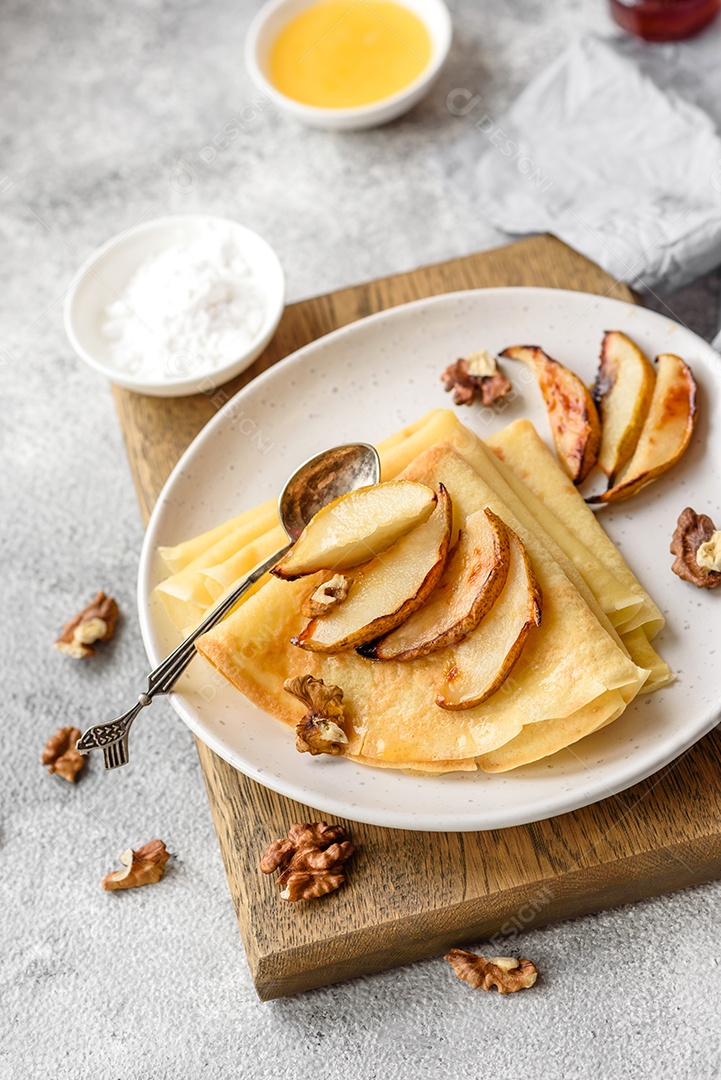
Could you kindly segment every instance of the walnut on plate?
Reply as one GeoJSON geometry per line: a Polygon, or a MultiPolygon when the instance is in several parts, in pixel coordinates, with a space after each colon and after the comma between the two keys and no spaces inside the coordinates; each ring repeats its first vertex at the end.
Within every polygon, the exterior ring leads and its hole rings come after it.
{"type": "Polygon", "coordinates": [[[487,959],[469,951],[453,948],[444,958],[451,964],[458,978],[466,982],[474,989],[482,989],[488,991],[495,985],[500,994],[512,993],[533,986],[536,981],[538,973],[536,966],[529,960],[504,957],[498,957],[487,959]]]}
{"type": "Polygon", "coordinates": [[[697,513],[691,508],[687,506],[680,515],[670,546],[670,552],[676,556],[672,566],[673,573],[700,588],[714,589],[721,586],[721,531],[717,531],[712,520],[706,515],[697,513]]]}
{"type": "Polygon", "coordinates": [[[446,368],[441,376],[446,392],[454,391],[453,400],[456,405],[471,405],[476,398],[480,396],[483,406],[490,406],[507,396],[512,389],[512,383],[499,371],[496,359],[486,349],[471,354],[466,358],[461,358],[446,368]]]}
{"type": "Polygon", "coordinates": [[[162,840],[154,839],[144,845],[136,851],[129,847],[120,854],[120,861],[123,865],[124,870],[109,872],[102,880],[102,888],[107,891],[112,891],[142,886],[159,881],[164,873],[165,865],[171,856],[162,840]]]}
{"type": "Polygon", "coordinates": [[[77,775],[85,765],[86,759],[76,748],[76,744],[81,736],[80,730],[71,726],[65,726],[58,729],[46,742],[41,758],[41,763],[48,767],[48,772],[57,774],[70,783],[75,783],[77,775]]]}
{"type": "Polygon", "coordinates": [[[326,579],[311,592],[304,600],[302,606],[302,614],[310,618],[321,617],[329,613],[347,598],[350,582],[346,575],[329,573],[326,579]]]}
{"type": "Polygon", "coordinates": [[[303,703],[309,709],[296,726],[296,747],[299,752],[308,752],[312,755],[327,754],[334,756],[343,754],[348,743],[348,739],[341,725],[344,718],[342,701],[344,692],[339,687],[332,685],[326,686],[323,681],[309,674],[285,680],[284,689],[303,703]]]}
{"type": "Polygon", "coordinates": [[[287,838],[277,840],[270,844],[260,862],[260,869],[265,875],[280,870],[275,883],[282,888],[281,898],[293,902],[318,898],[336,890],[345,880],[344,865],[354,852],[354,845],[341,825],[329,825],[325,822],[295,823],[290,826],[287,838]]]}
{"type": "Polygon", "coordinates": [[[62,635],[55,641],[55,648],[76,659],[83,659],[93,655],[95,644],[99,641],[108,641],[113,637],[119,613],[118,605],[114,599],[99,591],[90,603],[72,619],[64,625],[62,635]]]}

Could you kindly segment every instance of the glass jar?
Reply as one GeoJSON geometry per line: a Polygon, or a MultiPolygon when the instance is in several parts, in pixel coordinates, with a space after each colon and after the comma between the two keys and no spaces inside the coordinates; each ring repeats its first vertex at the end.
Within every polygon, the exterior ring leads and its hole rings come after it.
{"type": "Polygon", "coordinates": [[[610,0],[611,13],[614,19],[624,30],[648,41],[659,42],[675,41],[690,37],[704,30],[716,17],[721,6],[721,0],[610,0]]]}

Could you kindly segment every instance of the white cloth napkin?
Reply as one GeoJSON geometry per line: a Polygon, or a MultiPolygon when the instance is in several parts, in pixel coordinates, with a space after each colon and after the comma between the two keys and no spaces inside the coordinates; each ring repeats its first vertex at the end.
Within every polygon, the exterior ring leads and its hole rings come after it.
{"type": "Polygon", "coordinates": [[[721,141],[708,114],[671,91],[664,92],[610,41],[588,36],[575,43],[526,88],[505,116],[495,119],[484,112],[482,102],[464,117],[470,128],[446,160],[444,170],[471,198],[476,210],[508,234],[550,231],[604,267],[613,276],[643,290],[673,291],[721,263],[721,141]]]}

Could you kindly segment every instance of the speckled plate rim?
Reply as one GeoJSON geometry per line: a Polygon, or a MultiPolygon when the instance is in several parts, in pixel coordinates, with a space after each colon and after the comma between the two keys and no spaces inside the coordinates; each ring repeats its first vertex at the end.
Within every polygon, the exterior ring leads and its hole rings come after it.
{"type": "MultiPolygon", "coordinates": [[[[708,708],[687,715],[661,741],[640,741],[612,771],[598,774],[592,765],[600,743],[621,727],[630,711],[603,732],[588,737],[571,749],[540,763],[504,774],[449,774],[455,787],[498,780],[522,786],[541,768],[548,774],[544,796],[509,806],[502,802],[466,810],[450,807],[445,813],[403,810],[391,805],[358,804],[324,792],[322,767],[307,781],[286,778],[241,758],[218,733],[208,730],[186,698],[182,686],[169,696],[173,708],[196,736],[223,759],[262,785],[296,801],[337,816],[382,827],[430,831],[475,831],[511,827],[563,814],[617,794],[662,769],[715,727],[721,715],[721,706],[715,698],[708,708]],[[577,761],[581,782],[566,787],[557,781],[558,761],[570,752],[577,761]]],[[[381,324],[390,331],[403,319],[441,314],[446,307],[471,305],[481,296],[496,306],[519,301],[561,303],[573,325],[595,313],[604,313],[599,325],[622,328],[637,337],[640,330],[659,343],[654,352],[669,351],[667,336],[677,334],[678,351],[691,358],[697,378],[702,375],[703,397],[716,397],[720,407],[721,358],[704,340],[665,316],[606,297],[563,290],[513,287],[447,293],[394,307],[353,323],[303,347],[256,378],[221,408],[186,450],[166,482],[150,518],[141,553],[137,597],[142,636],[150,662],[157,665],[165,651],[160,646],[162,616],[150,600],[158,576],[156,552],[158,546],[166,512],[190,464],[200,458],[218,432],[241,407],[275,382],[301,370],[321,350],[342,350],[349,339],[381,324]]],[[[333,765],[396,778],[401,785],[413,779],[418,787],[447,777],[420,777],[393,770],[379,770],[334,758],[333,765]]],[[[678,484],[685,492],[672,500],[677,512],[690,501],[688,468],[678,484]]],[[[708,429],[705,448],[697,430],[695,459],[712,449],[708,429]]],[[[645,503],[669,501],[662,487],[653,488],[656,500],[645,499],[645,503]]],[[[678,682],[661,693],[680,702],[678,682]]],[[[707,477],[706,491],[719,483],[719,476],[707,477]]],[[[548,336],[540,324],[535,340],[546,341],[548,336]]],[[[721,431],[717,437],[716,460],[721,462],[721,431]]],[[[441,393],[434,404],[442,406],[448,403],[441,393]]],[[[400,425],[390,420],[386,435],[400,425]]],[[[716,687],[715,676],[706,675],[706,680],[716,687]]],[[[439,357],[436,378],[444,360],[439,357]]],[[[517,340],[512,328],[506,336],[517,340]]],[[[669,568],[665,586],[673,578],[669,568]]],[[[684,597],[693,599],[689,586],[684,597]]],[[[684,471],[684,461],[676,469],[684,471]]]]}

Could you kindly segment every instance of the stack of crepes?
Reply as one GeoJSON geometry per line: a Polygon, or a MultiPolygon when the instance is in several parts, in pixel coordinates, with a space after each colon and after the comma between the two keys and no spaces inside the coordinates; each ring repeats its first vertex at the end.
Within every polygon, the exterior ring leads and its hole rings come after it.
{"type": "MultiPolygon", "coordinates": [[[[295,727],[304,709],[283,687],[286,679],[306,673],[343,688],[349,758],[370,765],[432,773],[462,770],[506,771],[554,753],[616,719],[643,688],[645,693],[667,684],[674,676],[649,643],[663,626],[664,618],[530,422],[522,419],[481,441],[448,410],[435,410],[379,445],[383,480],[401,477],[448,488],[454,506],[454,529],[476,510],[488,507],[522,538],[543,593],[542,623],[531,635],[507,683],[481,706],[450,712],[435,705],[435,687],[452,660],[453,646],[411,661],[370,661],[352,650],[332,655],[308,652],[290,643],[307,623],[300,606],[316,577],[290,582],[266,576],[221,624],[199,639],[197,649],[238,689],[265,712],[295,727]]],[[[238,578],[282,546],[286,540],[273,500],[198,537],[160,552],[171,575],[158,586],[158,593],[177,628],[185,634],[238,578]]]]}

